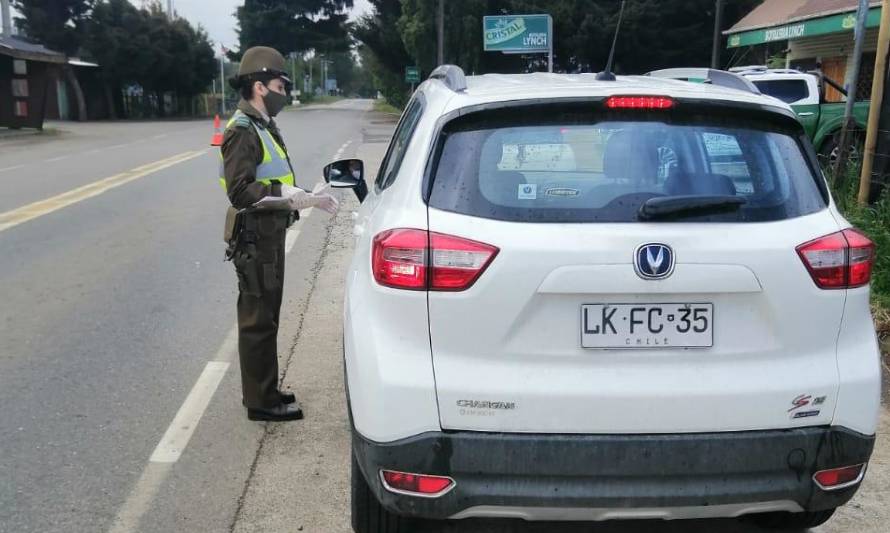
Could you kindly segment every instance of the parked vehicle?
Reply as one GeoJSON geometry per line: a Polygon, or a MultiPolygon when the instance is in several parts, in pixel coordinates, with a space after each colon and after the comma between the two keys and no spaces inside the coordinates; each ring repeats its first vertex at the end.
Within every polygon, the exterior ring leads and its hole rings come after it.
{"type": "MultiPolygon", "coordinates": [[[[824,96],[824,85],[828,83],[839,88],[838,83],[813,73],[806,73],[791,69],[768,69],[764,67],[742,67],[734,70],[751,81],[764,94],[778,98],[791,106],[817,150],[824,163],[832,161],[837,157],[838,144],[845,113],[845,103],[826,102],[824,96]]],[[[864,130],[867,123],[870,101],[856,101],[853,108],[853,116],[860,129],[864,130]]],[[[862,136],[858,135],[858,142],[854,143],[855,150],[859,150],[862,142],[862,136]]]]}
{"type": "MultiPolygon", "coordinates": [[[[672,519],[751,516],[771,526],[795,528],[819,525],[853,496],[864,476],[873,446],[880,404],[880,360],[869,308],[869,285],[875,246],[844,219],[835,207],[804,129],[789,105],[759,94],[743,76],[698,69],[709,85],[675,80],[683,74],[672,70],[599,82],[593,75],[538,74],[465,76],[459,68],[445,65],[420,86],[405,109],[379,171],[356,216],[354,254],[347,274],[344,321],[346,389],[353,432],[352,519],[356,533],[400,532],[409,518],[446,519],[485,517],[547,520],[672,519]]],[[[360,160],[343,160],[328,165],[324,174],[336,188],[363,184],[360,160]]]]}

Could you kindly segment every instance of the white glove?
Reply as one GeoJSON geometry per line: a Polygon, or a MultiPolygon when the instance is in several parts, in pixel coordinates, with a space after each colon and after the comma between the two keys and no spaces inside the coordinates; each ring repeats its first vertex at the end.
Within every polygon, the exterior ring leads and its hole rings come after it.
{"type": "Polygon", "coordinates": [[[328,188],[322,188],[316,193],[310,193],[302,189],[285,184],[281,184],[281,189],[282,197],[288,198],[290,207],[293,210],[298,211],[317,206],[331,214],[335,213],[339,205],[336,199],[331,195],[325,192],[328,188]]]}
{"type": "Polygon", "coordinates": [[[330,214],[335,214],[339,207],[339,201],[329,192],[331,188],[329,183],[328,183],[312,192],[312,196],[317,200],[316,206],[330,214]]]}

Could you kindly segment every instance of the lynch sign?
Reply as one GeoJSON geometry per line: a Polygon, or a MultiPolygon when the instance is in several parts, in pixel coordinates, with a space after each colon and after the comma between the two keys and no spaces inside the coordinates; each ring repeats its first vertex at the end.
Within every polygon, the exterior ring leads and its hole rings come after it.
{"type": "Polygon", "coordinates": [[[786,40],[798,38],[805,35],[806,28],[805,24],[797,24],[799,25],[784,26],[765,30],[765,41],[770,42],[780,40],[786,40]]]}
{"type": "Polygon", "coordinates": [[[484,51],[489,51],[509,53],[538,53],[550,51],[552,35],[552,23],[549,15],[508,15],[506,16],[485,16],[483,22],[484,51]]]}

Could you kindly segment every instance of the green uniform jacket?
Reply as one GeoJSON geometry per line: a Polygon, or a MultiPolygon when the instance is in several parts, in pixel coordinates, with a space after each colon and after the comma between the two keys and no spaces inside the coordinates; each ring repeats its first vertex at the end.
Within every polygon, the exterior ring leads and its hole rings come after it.
{"type": "MultiPolygon", "coordinates": [[[[221,149],[227,193],[232,205],[239,209],[250,207],[262,198],[268,196],[281,196],[280,184],[275,183],[268,185],[256,181],[256,170],[263,158],[263,149],[261,141],[254,128],[235,123],[225,131],[221,149]]],[[[242,99],[237,108],[259,126],[267,129],[282,149],[287,150],[276,124],[272,118],[267,122],[251,104],[242,99]]]]}

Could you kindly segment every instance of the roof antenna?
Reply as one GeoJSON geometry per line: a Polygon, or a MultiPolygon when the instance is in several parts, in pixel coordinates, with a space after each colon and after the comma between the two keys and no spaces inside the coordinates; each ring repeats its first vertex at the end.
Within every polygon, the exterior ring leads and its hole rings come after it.
{"type": "Polygon", "coordinates": [[[623,15],[625,4],[625,0],[622,0],[619,13],[618,21],[616,27],[612,45],[607,63],[604,70],[596,75],[596,80],[601,81],[615,81],[616,77],[612,71],[615,51],[616,46],[623,15]]]}

